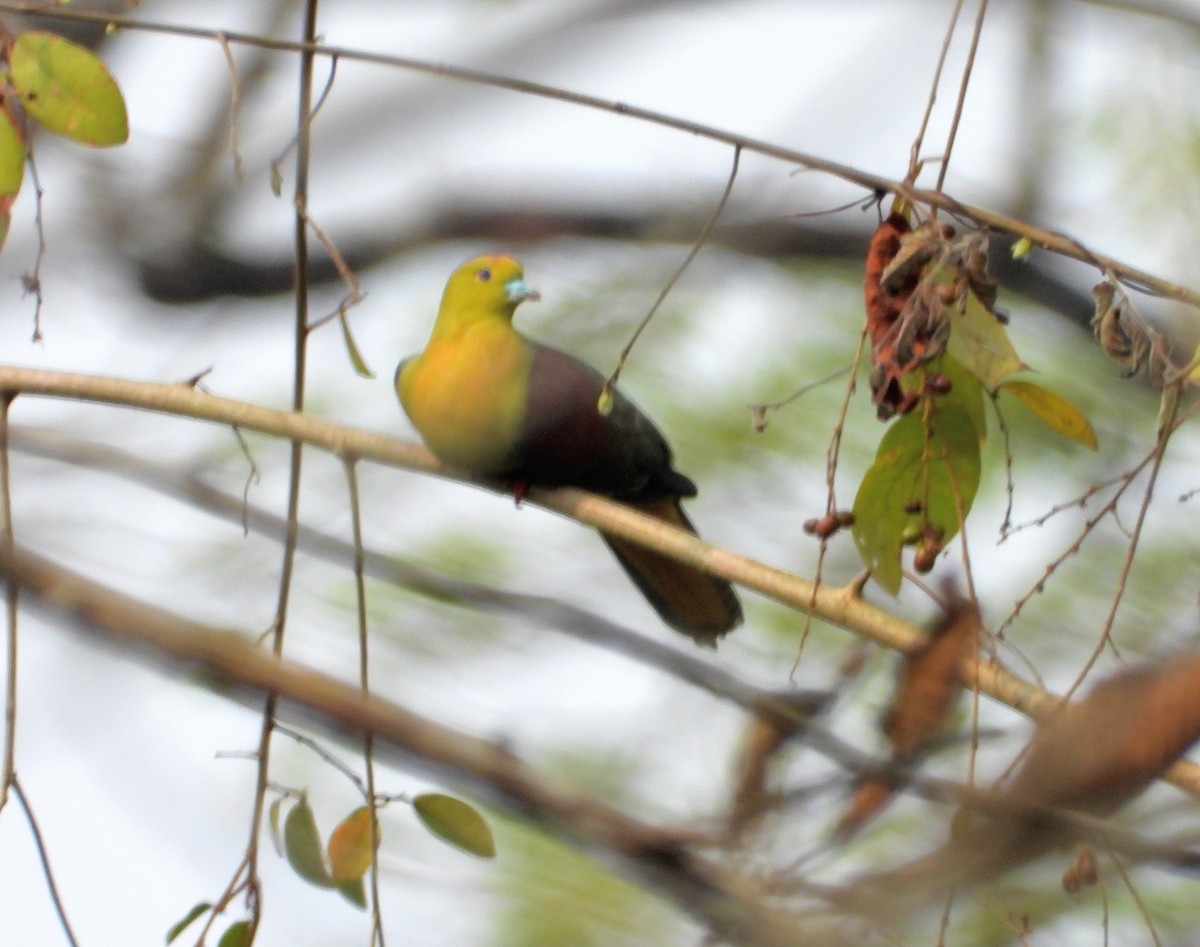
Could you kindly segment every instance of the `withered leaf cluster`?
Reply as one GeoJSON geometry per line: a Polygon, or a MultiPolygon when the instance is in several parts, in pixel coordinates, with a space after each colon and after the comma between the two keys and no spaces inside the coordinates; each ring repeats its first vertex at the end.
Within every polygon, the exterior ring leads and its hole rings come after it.
{"type": "Polygon", "coordinates": [[[942,734],[946,719],[960,690],[960,669],[963,661],[976,650],[981,621],[978,605],[950,593],[948,608],[932,628],[923,646],[906,656],[901,666],[894,696],[881,724],[891,752],[887,765],[880,773],[867,776],[858,786],[839,822],[838,835],[844,838],[856,831],[889,801],[902,783],[904,773],[914,767],[942,734]]]}
{"type": "Polygon", "coordinates": [[[928,220],[913,228],[903,215],[894,213],[881,223],[870,241],[866,262],[864,288],[868,330],[872,341],[872,367],[869,385],[880,421],[910,412],[919,400],[919,392],[902,384],[904,376],[937,357],[945,349],[951,330],[950,312],[964,310],[968,293],[973,293],[988,311],[994,311],[998,285],[987,273],[986,239],[977,233],[957,238],[952,227],[928,220]]]}
{"type": "MultiPolygon", "coordinates": [[[[1068,816],[1109,817],[1159,777],[1200,738],[1200,654],[1187,654],[1153,665],[1127,670],[1101,682],[1080,700],[1066,705],[1040,724],[1016,776],[1005,790],[988,796],[986,806],[977,799],[968,827],[940,848],[896,868],[859,878],[850,898],[858,909],[874,913],[895,907],[899,891],[911,909],[957,888],[975,886],[1051,851],[1081,842],[1081,824],[1068,816]]],[[[1093,870],[1084,878],[1071,878],[1072,887],[1091,881],[1093,870]]]]}

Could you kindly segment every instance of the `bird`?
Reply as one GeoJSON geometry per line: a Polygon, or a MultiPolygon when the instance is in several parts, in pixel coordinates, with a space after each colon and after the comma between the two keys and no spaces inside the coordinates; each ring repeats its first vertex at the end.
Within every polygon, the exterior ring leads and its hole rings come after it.
{"type": "MultiPolygon", "coordinates": [[[[602,401],[607,381],[597,370],[569,354],[526,337],[512,325],[519,304],[541,298],[526,281],[522,265],[510,256],[494,255],[475,258],[458,267],[449,278],[430,337],[422,352],[399,363],[394,383],[404,411],[433,454],[448,467],[511,484],[518,498],[530,486],[570,486],[605,495],[695,535],[696,531],[680,503],[698,492],[694,482],[674,468],[671,449],[657,427],[617,389],[602,401]]],[[[665,624],[709,647],[743,620],[740,602],[730,583],[618,537],[600,533],[617,560],[665,624]]]]}

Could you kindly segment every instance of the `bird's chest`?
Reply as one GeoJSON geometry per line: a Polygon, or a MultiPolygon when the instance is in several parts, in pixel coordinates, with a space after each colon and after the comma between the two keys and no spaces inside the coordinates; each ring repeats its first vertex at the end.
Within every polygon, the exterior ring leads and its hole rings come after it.
{"type": "Polygon", "coordinates": [[[506,332],[477,330],[430,342],[424,353],[402,372],[399,385],[402,404],[431,451],[448,465],[483,475],[504,474],[514,465],[514,449],[523,427],[532,353],[524,339],[510,329],[506,332]]]}

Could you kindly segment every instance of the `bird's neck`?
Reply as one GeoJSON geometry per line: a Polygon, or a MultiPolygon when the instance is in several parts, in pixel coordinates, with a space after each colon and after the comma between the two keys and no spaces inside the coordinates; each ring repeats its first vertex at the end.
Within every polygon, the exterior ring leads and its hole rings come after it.
{"type": "Polygon", "coordinates": [[[515,331],[512,325],[513,310],[497,310],[481,314],[477,312],[466,314],[454,311],[444,311],[440,313],[432,331],[431,340],[440,342],[478,335],[502,335],[515,331]]]}

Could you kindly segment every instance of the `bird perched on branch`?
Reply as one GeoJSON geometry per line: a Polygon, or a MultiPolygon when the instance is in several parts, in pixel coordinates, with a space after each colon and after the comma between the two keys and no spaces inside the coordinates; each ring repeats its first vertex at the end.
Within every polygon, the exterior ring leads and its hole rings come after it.
{"type": "MultiPolygon", "coordinates": [[[[462,265],[449,278],[434,328],[423,352],[400,363],[394,380],[402,406],[432,452],[445,464],[477,475],[507,479],[519,492],[529,485],[578,487],[611,497],[695,535],[679,501],[696,495],[695,483],[672,468],[672,454],[662,434],[636,406],[614,389],[601,410],[605,380],[600,373],[572,356],[525,338],[511,323],[519,303],[540,297],[525,281],[521,264],[505,256],[484,256],[462,265]]],[[[729,583],[624,539],[601,534],[627,573],[666,623],[707,646],[741,622],[742,609],[729,583]]]]}

